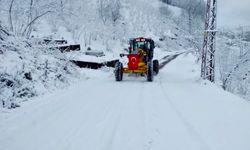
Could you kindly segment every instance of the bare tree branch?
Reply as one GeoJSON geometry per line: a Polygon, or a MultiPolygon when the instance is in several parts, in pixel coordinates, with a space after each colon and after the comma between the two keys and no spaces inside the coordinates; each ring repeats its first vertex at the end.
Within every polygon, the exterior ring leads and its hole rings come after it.
{"type": "Polygon", "coordinates": [[[9,19],[10,31],[14,32],[12,31],[14,30],[13,27],[12,16],[12,12],[13,4],[15,0],[11,0],[10,6],[8,12],[9,10],[9,19]]]}
{"type": "Polygon", "coordinates": [[[29,27],[37,20],[43,16],[47,14],[53,12],[51,11],[47,11],[43,13],[34,18],[33,20],[28,23],[23,32],[22,35],[25,35],[26,32],[29,27]]]}
{"type": "MultiPolygon", "coordinates": [[[[27,24],[31,21],[33,17],[32,13],[33,9],[33,0],[30,0],[29,13],[29,15],[27,20],[27,24]]],[[[30,34],[32,30],[32,26],[31,24],[28,28],[28,31],[26,33],[27,38],[30,34]]]]}

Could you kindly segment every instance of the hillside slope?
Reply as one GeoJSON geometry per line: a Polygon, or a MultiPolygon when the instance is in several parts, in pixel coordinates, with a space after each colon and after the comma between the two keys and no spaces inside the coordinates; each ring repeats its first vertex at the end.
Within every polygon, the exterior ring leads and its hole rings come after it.
{"type": "Polygon", "coordinates": [[[5,29],[0,27],[0,109],[5,108],[14,108],[19,105],[20,102],[26,101],[36,96],[39,96],[51,90],[67,86],[79,75],[77,71],[76,66],[69,61],[64,54],[61,53],[58,48],[53,48],[54,45],[50,46],[33,43],[33,42],[22,37],[15,36],[11,34],[5,29]]]}

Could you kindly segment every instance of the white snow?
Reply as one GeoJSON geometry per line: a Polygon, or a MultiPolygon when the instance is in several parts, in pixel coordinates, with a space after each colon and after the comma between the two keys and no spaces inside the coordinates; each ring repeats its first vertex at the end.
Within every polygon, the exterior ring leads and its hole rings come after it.
{"type": "Polygon", "coordinates": [[[41,95],[58,88],[62,88],[69,85],[73,80],[77,78],[78,73],[77,72],[76,66],[69,62],[63,53],[56,49],[50,49],[49,47],[37,44],[35,42],[27,40],[22,37],[16,37],[10,36],[3,41],[0,41],[0,49],[4,52],[0,56],[0,78],[1,82],[0,89],[0,100],[1,102],[0,109],[4,108],[9,108],[15,103],[20,103],[28,100],[35,96],[41,95]]]}
{"type": "Polygon", "coordinates": [[[163,68],[152,83],[146,82],[146,78],[125,76],[123,82],[115,82],[113,75],[112,70],[106,69],[97,71],[84,69],[83,72],[89,77],[88,81],[84,80],[71,87],[46,96],[37,98],[37,100],[29,101],[23,104],[21,108],[15,109],[11,111],[5,110],[0,113],[0,150],[7,150],[107,150],[206,150],[250,150],[250,145],[249,141],[250,135],[250,106],[249,102],[243,100],[235,96],[208,82],[201,82],[199,79],[199,65],[194,63],[194,58],[191,54],[179,57],[163,68]]]}

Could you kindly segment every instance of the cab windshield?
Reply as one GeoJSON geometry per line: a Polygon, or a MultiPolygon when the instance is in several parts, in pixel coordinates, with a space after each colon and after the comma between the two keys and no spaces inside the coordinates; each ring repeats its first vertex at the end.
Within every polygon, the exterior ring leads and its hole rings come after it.
{"type": "Polygon", "coordinates": [[[139,42],[134,42],[133,46],[132,51],[137,51],[138,48],[140,48],[144,50],[149,49],[150,49],[150,45],[149,42],[145,41],[141,41],[139,42]]]}
{"type": "Polygon", "coordinates": [[[136,42],[134,46],[134,48],[135,50],[139,48],[144,48],[145,46],[145,42],[136,42]]]}

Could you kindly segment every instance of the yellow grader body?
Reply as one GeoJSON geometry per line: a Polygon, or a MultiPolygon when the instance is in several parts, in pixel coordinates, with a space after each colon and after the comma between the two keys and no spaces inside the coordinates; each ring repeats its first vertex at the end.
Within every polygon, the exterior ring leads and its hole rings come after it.
{"type": "Polygon", "coordinates": [[[116,81],[122,81],[124,72],[125,73],[130,73],[141,74],[142,76],[146,75],[147,81],[152,82],[153,80],[153,76],[159,73],[159,61],[157,60],[153,60],[153,54],[155,46],[154,47],[154,42],[152,39],[140,37],[138,38],[134,38],[130,40],[130,46],[129,44],[128,54],[120,54],[121,57],[127,56],[128,60],[127,67],[123,67],[123,66],[122,62],[118,62],[116,63],[114,72],[116,81]]]}
{"type": "Polygon", "coordinates": [[[123,73],[146,73],[147,69],[147,67],[146,63],[142,62],[141,61],[138,65],[138,69],[132,70],[130,70],[130,69],[126,67],[127,68],[123,68],[123,73]]]}

